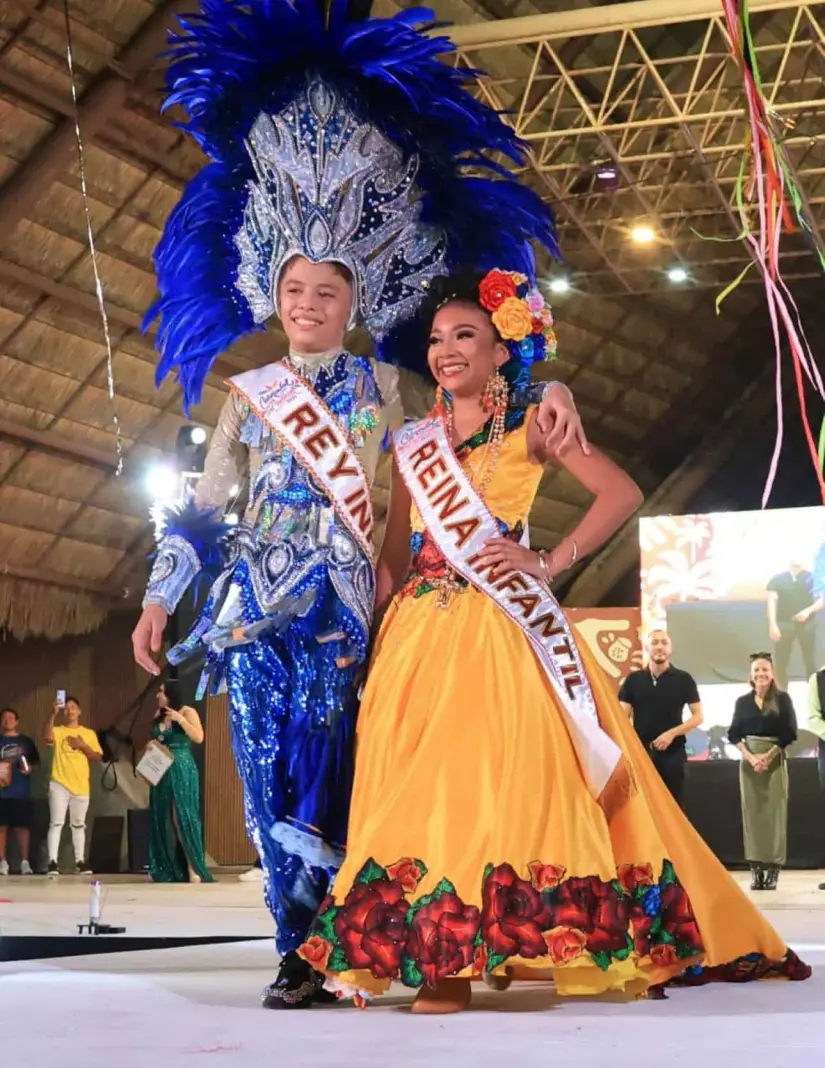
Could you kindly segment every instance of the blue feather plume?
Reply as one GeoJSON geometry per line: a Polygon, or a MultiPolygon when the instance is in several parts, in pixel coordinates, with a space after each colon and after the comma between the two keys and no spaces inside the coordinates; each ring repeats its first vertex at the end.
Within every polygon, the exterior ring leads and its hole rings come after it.
{"type": "Polygon", "coordinates": [[[203,573],[214,579],[224,568],[227,542],[236,529],[225,522],[220,508],[201,508],[191,499],[185,503],[168,506],[156,517],[159,539],[177,535],[186,540],[197,553],[203,573]]]}
{"type": "MultiPolygon", "coordinates": [[[[482,272],[497,266],[535,276],[534,241],[559,257],[551,211],[534,192],[522,186],[496,156],[521,164],[526,148],[502,117],[470,93],[479,72],[458,69],[441,60],[456,50],[449,38],[420,32],[436,25],[431,9],[413,7],[390,19],[347,20],[347,0],[332,0],[325,21],[316,0],[201,0],[200,12],[180,19],[180,32],[172,34],[166,108],[180,106],[187,115],[182,125],[213,161],[189,184],[170,218],[155,253],[159,298],[147,314],[147,323],[160,317],[158,382],[174,370],[183,388],[185,410],[199,401],[205,376],[218,355],[255,327],[249,309],[235,285],[239,256],[232,239],[239,229],[253,171],[244,141],[259,113],[285,108],[311,69],[339,91],[361,120],[372,123],[407,153],[418,153],[423,220],[447,232],[449,270],[468,264],[482,272]]],[[[425,358],[418,344],[411,347],[409,328],[402,324],[380,344],[379,357],[421,371],[425,358]]]]}

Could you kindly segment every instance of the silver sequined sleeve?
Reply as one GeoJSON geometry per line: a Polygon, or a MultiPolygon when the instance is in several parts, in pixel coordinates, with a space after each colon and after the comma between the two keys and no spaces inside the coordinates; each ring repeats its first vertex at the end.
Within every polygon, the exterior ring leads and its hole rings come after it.
{"type": "Polygon", "coordinates": [[[406,410],[403,403],[402,386],[402,379],[409,373],[387,364],[376,362],[374,366],[377,383],[381,394],[388,427],[391,432],[399,428],[403,423],[406,410]]]}
{"type": "Polygon", "coordinates": [[[433,403],[434,393],[434,387],[425,381],[422,376],[402,368],[399,372],[397,391],[403,411],[403,417],[412,420],[418,420],[426,417],[433,403]]]}
{"type": "MultiPolygon", "coordinates": [[[[198,481],[194,502],[199,510],[216,509],[216,517],[222,513],[231,496],[231,491],[247,476],[248,456],[246,446],[240,442],[240,429],[246,414],[237,395],[231,392],[224,405],[210,444],[202,477],[198,481]]],[[[142,605],[158,604],[170,615],[174,612],[190,584],[201,569],[201,563],[195,548],[181,531],[161,538],[142,605]]]]}
{"type": "Polygon", "coordinates": [[[225,403],[211,440],[205,463],[204,472],[197,485],[196,502],[199,507],[224,508],[230,499],[232,487],[242,485],[248,474],[248,449],[240,440],[241,428],[247,414],[242,401],[238,394],[231,392],[225,403]]]}
{"type": "Polygon", "coordinates": [[[172,615],[191,582],[201,568],[197,552],[185,538],[177,534],[163,538],[159,544],[143,603],[143,607],[154,603],[163,608],[168,615],[172,615]]]}

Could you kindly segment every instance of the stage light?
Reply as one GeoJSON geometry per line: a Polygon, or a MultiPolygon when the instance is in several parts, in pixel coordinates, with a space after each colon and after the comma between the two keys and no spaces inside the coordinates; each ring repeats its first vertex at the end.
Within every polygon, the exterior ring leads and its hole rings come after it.
{"type": "Polygon", "coordinates": [[[604,181],[613,181],[618,177],[618,173],[614,165],[608,164],[600,164],[596,170],[595,175],[597,179],[604,181]]]}
{"type": "Polygon", "coordinates": [[[564,294],[570,290],[570,283],[568,279],[564,277],[557,277],[550,280],[549,286],[550,291],[555,294],[564,294]]]}
{"type": "Polygon", "coordinates": [[[169,463],[159,463],[148,469],[145,480],[146,488],[156,502],[171,502],[178,496],[180,488],[180,480],[179,473],[169,463]]]}
{"type": "Polygon", "coordinates": [[[630,233],[631,238],[635,244],[646,245],[653,243],[656,237],[656,233],[652,227],[646,224],[640,224],[633,227],[630,233]]]}
{"type": "Polygon", "coordinates": [[[203,427],[197,426],[184,426],[179,429],[178,439],[179,445],[183,447],[204,444],[207,439],[207,432],[203,427]]]}
{"type": "Polygon", "coordinates": [[[229,495],[232,498],[236,497],[240,491],[240,486],[237,484],[230,486],[229,495]]]}
{"type": "Polygon", "coordinates": [[[239,518],[237,514],[233,513],[230,513],[225,516],[224,521],[229,526],[235,526],[239,523],[239,518]]]}
{"type": "Polygon", "coordinates": [[[176,464],[178,470],[187,475],[201,474],[203,472],[207,451],[206,441],[208,432],[202,427],[184,425],[179,428],[175,444],[176,464]]]}
{"type": "Polygon", "coordinates": [[[677,284],[683,283],[688,280],[689,275],[686,269],[681,266],[674,266],[668,270],[667,275],[668,278],[672,283],[677,284]]]}

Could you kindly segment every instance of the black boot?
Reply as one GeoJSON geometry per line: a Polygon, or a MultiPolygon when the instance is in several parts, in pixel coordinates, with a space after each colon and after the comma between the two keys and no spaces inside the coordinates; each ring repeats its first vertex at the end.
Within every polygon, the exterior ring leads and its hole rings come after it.
{"type": "Polygon", "coordinates": [[[750,866],[752,875],[750,887],[751,891],[757,891],[765,889],[765,872],[759,864],[752,863],[750,866]]]}
{"type": "Polygon", "coordinates": [[[764,890],[775,891],[777,888],[780,870],[779,866],[769,866],[765,875],[764,890]]]}
{"type": "Polygon", "coordinates": [[[324,994],[323,988],[324,976],[316,971],[293,950],[284,956],[280,965],[278,975],[274,983],[264,989],[261,998],[263,1007],[273,1009],[298,1009],[309,1008],[317,1000],[323,1000],[317,995],[324,994]]]}

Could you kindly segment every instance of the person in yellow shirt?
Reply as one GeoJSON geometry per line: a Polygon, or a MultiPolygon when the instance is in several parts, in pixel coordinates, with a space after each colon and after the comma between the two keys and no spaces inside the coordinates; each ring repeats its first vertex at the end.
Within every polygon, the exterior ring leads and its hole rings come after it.
{"type": "Polygon", "coordinates": [[[90,796],[90,764],[102,760],[102,752],[96,732],[80,725],[82,710],[76,698],[68,697],[64,708],[66,725],[56,726],[54,721],[62,706],[56,704],[45,728],[44,741],[54,749],[49,792],[50,822],[48,834],[49,876],[59,875],[58,854],[61,835],[68,810],[76,864],[76,874],[88,874],[90,870],[85,861],[86,820],[90,796]]]}

